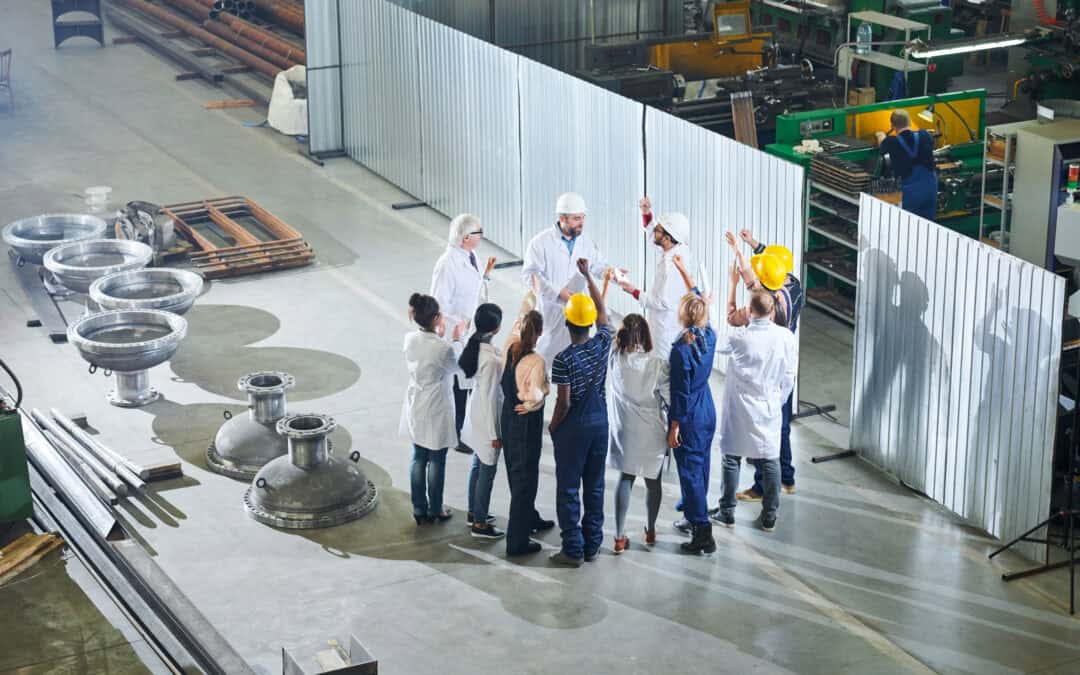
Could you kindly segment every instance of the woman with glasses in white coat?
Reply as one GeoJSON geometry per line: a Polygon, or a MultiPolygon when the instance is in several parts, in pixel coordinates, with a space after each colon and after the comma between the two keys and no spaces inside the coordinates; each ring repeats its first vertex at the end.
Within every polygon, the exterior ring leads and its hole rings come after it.
{"type": "Polygon", "coordinates": [[[452,513],[442,505],[447,448],[458,441],[455,427],[452,379],[459,370],[457,361],[463,349],[461,338],[467,324],[460,322],[452,330],[452,342],[445,341],[446,321],[440,310],[439,303],[431,296],[414,293],[409,300],[409,315],[419,328],[406,334],[404,341],[404,350],[409,379],[400,420],[400,433],[409,437],[413,445],[413,458],[411,470],[411,494],[416,525],[450,520],[452,513]]]}

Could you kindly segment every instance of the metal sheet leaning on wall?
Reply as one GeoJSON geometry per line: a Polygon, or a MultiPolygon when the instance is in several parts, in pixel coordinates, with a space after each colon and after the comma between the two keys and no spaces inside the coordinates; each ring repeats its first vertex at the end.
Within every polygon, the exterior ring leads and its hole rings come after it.
{"type": "MultiPolygon", "coordinates": [[[[860,450],[865,458],[996,537],[1009,540],[1048,515],[1059,379],[1065,280],[1055,274],[863,194],[860,207],[859,283],[857,301],[850,447],[860,450]]],[[[1045,547],[1027,543],[1017,548],[1032,559],[1044,560],[1045,547]]]]}
{"type": "MultiPolygon", "coordinates": [[[[644,150],[642,140],[643,105],[524,58],[520,60],[521,108],[523,242],[526,247],[534,235],[555,224],[554,206],[559,194],[569,191],[578,192],[584,197],[588,210],[585,233],[596,242],[610,265],[627,268],[635,283],[641,284],[644,277],[645,239],[637,203],[644,190],[644,150]]],[[[641,310],[640,304],[612,283],[609,293],[610,306],[621,314],[641,310]]]]}
{"type": "Polygon", "coordinates": [[[309,153],[321,153],[343,149],[342,124],[341,82],[339,57],[338,0],[317,0],[305,4],[305,42],[307,53],[308,139],[309,153]]]}

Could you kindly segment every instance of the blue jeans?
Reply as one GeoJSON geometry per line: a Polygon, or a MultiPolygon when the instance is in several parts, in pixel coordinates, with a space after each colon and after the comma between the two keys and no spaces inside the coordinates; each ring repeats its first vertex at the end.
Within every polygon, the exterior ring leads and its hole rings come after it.
{"type": "Polygon", "coordinates": [[[414,515],[419,516],[434,517],[443,512],[443,495],[447,449],[432,450],[413,444],[414,451],[411,469],[411,493],[414,515]]]}
{"type": "Polygon", "coordinates": [[[468,482],[468,510],[473,516],[473,523],[484,524],[489,514],[490,497],[492,492],[493,484],[497,471],[497,464],[489,466],[480,461],[478,457],[474,452],[468,482]]]}
{"type": "MultiPolygon", "coordinates": [[[[780,463],[778,459],[752,459],[748,462],[755,464],[762,473],[764,489],[762,493],[762,511],[761,516],[763,521],[774,521],[778,510],[780,487],[780,463]]],[[[723,515],[733,514],[737,503],[736,493],[738,486],[742,458],[734,455],[723,455],[722,494],[719,506],[723,515]]]]}
{"type": "Polygon", "coordinates": [[[608,425],[605,417],[600,423],[593,422],[572,426],[565,420],[553,436],[554,452],[556,464],[556,510],[562,538],[562,552],[567,556],[577,559],[596,554],[601,545],[603,534],[604,478],[608,441],[608,425]]]}
{"type": "MultiPolygon", "coordinates": [[[[780,476],[781,484],[785,486],[795,486],[795,475],[790,438],[790,432],[793,407],[793,395],[790,395],[782,409],[782,421],[780,455],[779,459],[780,465],[780,476]]],[[[758,494],[763,494],[762,481],[762,469],[757,465],[754,475],[754,483],[751,490],[758,494]]]]}

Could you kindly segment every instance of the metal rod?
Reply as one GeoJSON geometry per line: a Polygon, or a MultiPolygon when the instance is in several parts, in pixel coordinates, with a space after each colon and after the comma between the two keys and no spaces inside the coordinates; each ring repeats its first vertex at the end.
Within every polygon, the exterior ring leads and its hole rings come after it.
{"type": "Polygon", "coordinates": [[[224,77],[220,71],[210,67],[204,62],[160,36],[160,32],[127,12],[119,9],[114,5],[110,5],[107,10],[106,14],[111,24],[117,28],[138,38],[138,40],[180,65],[185,71],[197,73],[202,79],[212,84],[218,84],[224,77]]]}
{"type": "Polygon", "coordinates": [[[60,443],[65,454],[86,468],[114,493],[118,497],[126,497],[128,490],[128,486],[94,456],[88,451],[84,451],[76,440],[69,435],[53,421],[36,409],[32,409],[31,414],[35,421],[54,439],[60,443]]]}
{"type": "Polygon", "coordinates": [[[92,469],[70,452],[64,442],[46,430],[41,431],[45,439],[56,452],[72,469],[76,475],[103,504],[114,505],[120,502],[118,498],[94,473],[92,469]]]}
{"type": "MultiPolygon", "coordinates": [[[[268,61],[278,66],[282,69],[287,69],[302,62],[291,60],[275,51],[264,46],[234,31],[222,21],[208,21],[203,25],[207,30],[268,61]]],[[[217,19],[224,19],[226,15],[219,15],[217,19]]]]}
{"type": "MultiPolygon", "coordinates": [[[[216,19],[232,28],[237,36],[242,36],[251,42],[257,43],[261,47],[275,52],[288,59],[291,65],[302,64],[306,63],[306,53],[304,49],[240,17],[229,14],[219,14],[216,19]]],[[[190,8],[211,7],[214,0],[178,0],[190,8]]],[[[203,24],[209,29],[209,24],[203,24]]],[[[191,9],[187,10],[192,13],[191,9]]]]}
{"type": "Polygon", "coordinates": [[[133,463],[91,437],[71,420],[55,408],[50,408],[49,413],[60,427],[97,457],[103,464],[115,473],[129,485],[136,490],[143,490],[146,484],[138,474],[139,470],[133,463]]]}

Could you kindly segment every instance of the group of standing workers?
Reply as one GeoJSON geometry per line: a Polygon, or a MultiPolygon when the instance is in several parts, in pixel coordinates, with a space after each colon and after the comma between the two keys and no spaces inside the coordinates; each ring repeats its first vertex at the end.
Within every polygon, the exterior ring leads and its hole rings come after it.
{"type": "Polygon", "coordinates": [[[732,528],[736,501],[762,501],[761,528],[774,529],[780,490],[794,491],[789,432],[797,357],[795,331],[803,301],[801,285],[791,273],[792,254],[781,246],[762,247],[745,229],[740,236],[755,251],[747,265],[733,234],[726,235],[736,255],[726,312],[731,334],[719,339],[709,319],[710,296],[699,289],[691,274],[690,223],[680,212],[654,216],[648,198],[640,200],[643,224],[661,254],[647,292],[641,292],[622,271],[608,266],[595,243],[584,233],[586,206],[579,194],[565,193],[556,202],[557,223],[531,239],[521,274],[528,290],[501,350],[493,342],[502,327],[502,309],[487,301],[487,284],[496,260],[489,258],[482,267],[474,254],[484,234],[478,218],[468,214],[452,219],[447,249],[435,266],[430,295],[412,294],[409,315],[419,328],[406,335],[404,347],[409,377],[400,427],[413,443],[411,486],[414,516],[418,525],[450,519],[452,514],[441,502],[448,448],[474,453],[468,479],[468,525],[474,538],[505,539],[508,557],[538,552],[542,548],[530,535],[555,527],[536,510],[545,403],[549,390],[555,388],[555,405],[548,428],[554,447],[557,519],[562,538],[561,550],[550,558],[556,564],[577,566],[597,558],[603,538],[605,467],[621,471],[615,498],[615,554],[630,547],[625,524],[633,483],[639,475],[645,480],[647,512],[644,543],[654,545],[661,497],[661,475],[668,456],[675,456],[682,496],[679,506],[686,516],[674,525],[692,538],[681,547],[689,553],[714,552],[713,522],[732,528]],[[489,507],[500,452],[505,460],[511,499],[506,533],[497,529],[489,507]],[[616,330],[609,318],[605,298],[612,280],[641,303],[644,314],[628,313],[616,330]],[[723,490],[718,506],[710,511],[707,504],[712,444],[718,421],[723,462],[723,490]],[[730,359],[720,416],[716,413],[709,383],[716,354],[730,359]],[[742,458],[756,464],[755,486],[736,495],[742,458]],[[735,290],[741,280],[749,290],[749,306],[738,307],[735,290]]]}

